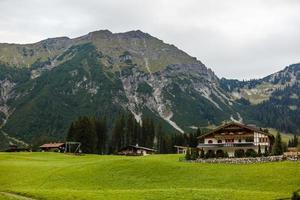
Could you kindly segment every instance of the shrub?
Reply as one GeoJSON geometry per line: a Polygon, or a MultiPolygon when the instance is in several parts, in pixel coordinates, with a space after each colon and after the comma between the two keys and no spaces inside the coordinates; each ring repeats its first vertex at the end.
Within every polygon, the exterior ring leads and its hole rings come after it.
{"type": "Polygon", "coordinates": [[[191,160],[196,160],[199,156],[198,149],[197,148],[193,148],[191,154],[191,160]]]}
{"type": "Polygon", "coordinates": [[[265,151],[263,155],[267,157],[268,155],[269,157],[269,153],[268,148],[269,147],[265,146],[265,151]]]}
{"type": "Polygon", "coordinates": [[[186,152],[185,159],[187,160],[191,160],[191,158],[190,149],[188,147],[186,152]]]}
{"type": "Polygon", "coordinates": [[[260,157],[262,156],[261,150],[261,146],[259,144],[258,146],[258,151],[257,156],[260,157]]]}
{"type": "Polygon", "coordinates": [[[287,152],[287,149],[288,147],[286,142],[282,142],[282,150],[283,152],[287,152]]]}
{"type": "Polygon", "coordinates": [[[216,157],[219,158],[223,158],[224,156],[224,151],[222,150],[217,150],[216,153],[216,157]]]}
{"type": "Polygon", "coordinates": [[[251,149],[247,149],[245,155],[247,157],[257,157],[257,154],[255,150],[251,149]]]}
{"type": "Polygon", "coordinates": [[[224,152],[224,158],[228,158],[229,157],[228,152],[224,152]]]}
{"type": "Polygon", "coordinates": [[[201,149],[200,154],[200,158],[205,158],[205,154],[203,149],[201,149]]]}
{"type": "Polygon", "coordinates": [[[296,192],[294,192],[291,199],[294,200],[300,200],[300,195],[296,192]]]}
{"type": "Polygon", "coordinates": [[[236,151],[235,149],[234,155],[235,157],[240,158],[245,157],[245,153],[243,149],[237,149],[236,151]]]}

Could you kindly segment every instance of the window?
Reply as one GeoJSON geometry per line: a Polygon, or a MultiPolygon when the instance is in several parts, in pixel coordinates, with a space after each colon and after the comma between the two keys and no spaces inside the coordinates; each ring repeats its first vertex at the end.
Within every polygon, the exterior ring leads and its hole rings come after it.
{"type": "Polygon", "coordinates": [[[268,142],[268,139],[266,138],[259,138],[259,142],[268,142]]]}
{"type": "Polygon", "coordinates": [[[218,140],[218,143],[222,143],[222,140],[218,140]]]}
{"type": "Polygon", "coordinates": [[[210,144],[214,142],[212,140],[208,140],[209,145],[210,144]]]}
{"type": "Polygon", "coordinates": [[[240,139],[237,141],[240,143],[243,141],[240,139]]]}
{"type": "Polygon", "coordinates": [[[233,143],[234,141],[234,139],[225,139],[225,142],[228,143],[233,143]]]}

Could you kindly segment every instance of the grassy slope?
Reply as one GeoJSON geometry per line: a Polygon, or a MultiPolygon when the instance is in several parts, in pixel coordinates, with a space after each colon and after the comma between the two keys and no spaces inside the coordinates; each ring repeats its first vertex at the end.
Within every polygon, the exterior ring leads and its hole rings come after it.
{"type": "MultiPolygon", "coordinates": [[[[294,135],[289,133],[284,133],[280,132],[282,139],[282,141],[288,143],[289,139],[292,139],[294,135]]],[[[273,135],[276,136],[278,131],[277,130],[272,128],[268,128],[269,132],[273,135]]]]}
{"type": "Polygon", "coordinates": [[[290,196],[291,192],[299,188],[300,182],[300,163],[285,162],[277,163],[242,165],[214,164],[186,163],[178,162],[179,155],[158,155],[143,157],[100,156],[92,155],[78,157],[67,155],[51,153],[19,153],[14,154],[0,153],[0,180],[1,190],[19,193],[28,196],[46,199],[173,199],[177,198],[184,199],[271,199],[290,196]]]}

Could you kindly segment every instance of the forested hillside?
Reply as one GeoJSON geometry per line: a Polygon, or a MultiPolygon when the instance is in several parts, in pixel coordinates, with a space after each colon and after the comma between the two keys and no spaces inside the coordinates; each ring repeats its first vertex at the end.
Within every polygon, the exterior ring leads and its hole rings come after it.
{"type": "Polygon", "coordinates": [[[256,80],[244,81],[220,79],[223,89],[231,93],[239,104],[236,106],[240,109],[243,116],[247,121],[251,121],[265,127],[272,127],[285,132],[299,134],[300,132],[300,117],[300,64],[295,64],[287,67],[283,70],[261,79],[256,80]]]}
{"type": "Polygon", "coordinates": [[[263,127],[272,127],[285,132],[299,133],[299,64],[292,65],[281,71],[261,79],[246,81],[219,79],[212,70],[195,58],[190,56],[173,45],[167,44],[161,40],[141,31],[132,31],[124,33],[115,33],[105,30],[93,32],[80,37],[71,39],[64,37],[48,39],[32,44],[0,44],[0,121],[2,130],[11,136],[32,143],[46,139],[53,141],[65,139],[71,123],[81,116],[94,116],[98,118],[106,118],[107,127],[109,135],[113,132],[113,127],[119,113],[131,113],[138,124],[142,124],[142,120],[147,118],[152,119],[155,125],[160,124],[168,135],[180,134],[194,132],[197,127],[205,127],[213,125],[218,125],[227,120],[237,120],[246,123],[254,123],[263,127]]]}

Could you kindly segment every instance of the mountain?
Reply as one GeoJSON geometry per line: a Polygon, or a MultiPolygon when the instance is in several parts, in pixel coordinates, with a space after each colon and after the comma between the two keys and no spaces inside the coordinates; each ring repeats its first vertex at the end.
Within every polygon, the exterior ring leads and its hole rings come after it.
{"type": "Polygon", "coordinates": [[[3,131],[14,137],[30,142],[34,138],[44,136],[56,138],[64,138],[71,121],[82,115],[108,116],[111,121],[119,111],[130,111],[139,122],[142,117],[148,116],[162,122],[169,130],[181,132],[187,131],[200,124],[206,125],[210,123],[215,124],[237,115],[233,107],[233,100],[220,86],[218,77],[201,62],[175,47],[141,31],[132,31],[124,33],[114,33],[104,30],[90,33],[84,36],[72,39],[65,37],[49,39],[33,44],[20,45],[16,44],[0,44],[0,117],[3,131]]]}
{"type": "Polygon", "coordinates": [[[244,117],[248,118],[248,120],[252,120],[261,125],[275,128],[287,132],[296,133],[300,133],[300,99],[299,101],[300,93],[300,64],[293,64],[276,73],[270,75],[261,79],[246,81],[244,81],[221,79],[220,82],[221,87],[233,97],[237,102],[241,102],[244,112],[244,117]]]}
{"type": "Polygon", "coordinates": [[[143,117],[152,117],[156,122],[160,121],[169,132],[182,132],[190,131],[199,126],[207,126],[211,124],[218,124],[226,120],[243,120],[277,128],[286,131],[295,132],[299,130],[296,115],[299,111],[298,107],[299,65],[291,66],[282,71],[259,80],[243,81],[223,79],[219,79],[212,70],[195,58],[190,56],[173,45],[167,44],[161,40],[139,30],[122,33],[113,33],[107,30],[101,30],[73,39],[65,37],[47,39],[33,44],[0,44],[0,122],[3,132],[14,138],[30,142],[34,139],[46,136],[55,139],[63,139],[71,122],[81,115],[96,116],[105,116],[110,125],[118,113],[124,111],[132,113],[138,122],[143,117]],[[272,120],[282,118],[290,121],[284,125],[277,127],[272,120]],[[288,117],[284,117],[281,112],[287,112],[288,117]],[[286,99],[286,93],[290,93],[290,98],[286,99]],[[289,104],[284,103],[289,100],[289,104]]]}

